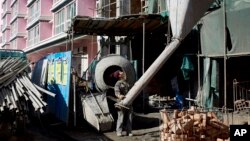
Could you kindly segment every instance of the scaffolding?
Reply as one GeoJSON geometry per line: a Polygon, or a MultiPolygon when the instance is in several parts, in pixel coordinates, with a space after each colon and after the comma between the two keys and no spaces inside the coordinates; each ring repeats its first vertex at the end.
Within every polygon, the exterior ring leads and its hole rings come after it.
{"type": "Polygon", "coordinates": [[[248,81],[238,82],[235,78],[233,81],[233,95],[234,107],[234,111],[240,113],[238,112],[244,111],[248,111],[248,110],[250,107],[250,81],[248,81]]]}

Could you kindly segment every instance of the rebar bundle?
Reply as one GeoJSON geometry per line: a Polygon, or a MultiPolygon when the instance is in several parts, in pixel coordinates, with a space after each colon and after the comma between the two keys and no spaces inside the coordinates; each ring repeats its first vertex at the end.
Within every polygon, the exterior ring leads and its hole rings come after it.
{"type": "Polygon", "coordinates": [[[29,77],[28,78],[29,69],[29,65],[28,61],[22,58],[13,58],[9,57],[3,60],[0,60],[0,113],[5,111],[6,110],[12,111],[17,113],[21,111],[29,111],[29,104],[30,102],[35,111],[40,113],[44,113],[44,109],[47,105],[47,104],[43,99],[43,95],[41,94],[45,93],[51,96],[55,96],[56,95],[32,83],[29,77]]]}

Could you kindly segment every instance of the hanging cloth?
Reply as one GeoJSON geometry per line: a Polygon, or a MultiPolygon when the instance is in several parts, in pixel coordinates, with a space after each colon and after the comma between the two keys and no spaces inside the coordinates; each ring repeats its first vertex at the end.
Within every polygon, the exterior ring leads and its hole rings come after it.
{"type": "Polygon", "coordinates": [[[186,55],[183,57],[182,66],[181,64],[181,69],[183,74],[184,80],[189,80],[190,78],[190,72],[194,71],[194,67],[192,62],[191,61],[190,57],[186,55]]]}

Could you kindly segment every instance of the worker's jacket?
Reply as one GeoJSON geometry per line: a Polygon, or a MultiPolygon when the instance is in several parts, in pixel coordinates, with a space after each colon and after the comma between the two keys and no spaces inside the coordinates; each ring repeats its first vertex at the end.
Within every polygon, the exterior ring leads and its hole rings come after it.
{"type": "Polygon", "coordinates": [[[124,97],[127,93],[129,89],[129,84],[124,80],[118,80],[115,85],[114,88],[115,93],[116,97],[119,97],[119,95],[124,95],[124,97]]]}

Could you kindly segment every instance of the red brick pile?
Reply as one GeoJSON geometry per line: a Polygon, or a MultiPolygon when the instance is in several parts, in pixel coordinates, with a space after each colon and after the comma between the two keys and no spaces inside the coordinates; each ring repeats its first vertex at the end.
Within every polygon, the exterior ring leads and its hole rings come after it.
{"type": "Polygon", "coordinates": [[[207,141],[215,141],[228,140],[229,138],[229,126],[220,121],[214,112],[203,112],[199,111],[193,107],[191,107],[191,108],[185,111],[181,111],[175,110],[171,112],[165,109],[164,109],[160,111],[162,122],[161,127],[160,125],[161,137],[161,141],[198,141],[202,140],[207,141]]]}

